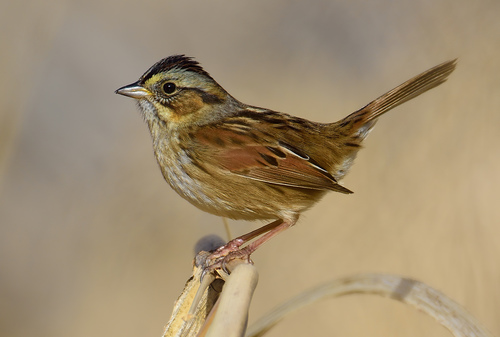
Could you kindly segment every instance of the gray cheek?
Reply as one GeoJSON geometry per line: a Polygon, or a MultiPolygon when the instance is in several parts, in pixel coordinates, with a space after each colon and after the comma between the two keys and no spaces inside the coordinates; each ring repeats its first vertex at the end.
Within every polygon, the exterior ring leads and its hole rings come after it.
{"type": "Polygon", "coordinates": [[[137,102],[139,109],[141,112],[143,116],[146,121],[152,121],[157,119],[156,111],[153,104],[145,99],[142,99],[137,102]]]}

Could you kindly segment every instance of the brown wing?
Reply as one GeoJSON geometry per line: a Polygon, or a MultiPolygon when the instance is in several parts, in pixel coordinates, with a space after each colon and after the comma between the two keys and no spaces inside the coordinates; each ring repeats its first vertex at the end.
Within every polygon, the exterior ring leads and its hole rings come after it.
{"type": "Polygon", "coordinates": [[[306,154],[284,142],[268,141],[262,146],[262,137],[256,142],[256,129],[251,132],[220,128],[209,128],[205,127],[196,132],[195,137],[200,143],[217,149],[214,153],[214,162],[235,174],[248,178],[272,184],[318,190],[331,190],[343,193],[352,193],[351,191],[338,184],[334,177],[325,169],[321,167],[306,154]]]}

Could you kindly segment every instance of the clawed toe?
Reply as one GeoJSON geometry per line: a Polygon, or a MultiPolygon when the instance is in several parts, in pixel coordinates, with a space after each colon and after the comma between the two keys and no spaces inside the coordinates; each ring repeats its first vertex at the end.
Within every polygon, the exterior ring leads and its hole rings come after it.
{"type": "Polygon", "coordinates": [[[216,273],[222,276],[221,273],[228,275],[231,273],[232,266],[236,261],[240,261],[244,263],[249,263],[254,264],[250,257],[251,252],[245,248],[240,249],[241,243],[235,243],[231,241],[226,245],[221,247],[211,254],[207,256],[204,262],[203,270],[202,274],[202,278],[208,274],[212,274],[216,273]]]}

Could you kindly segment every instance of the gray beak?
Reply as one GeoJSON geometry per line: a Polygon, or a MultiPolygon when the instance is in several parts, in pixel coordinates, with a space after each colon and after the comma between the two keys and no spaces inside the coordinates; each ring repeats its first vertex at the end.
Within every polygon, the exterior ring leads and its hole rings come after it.
{"type": "Polygon", "coordinates": [[[130,97],[135,99],[139,99],[153,95],[150,91],[139,85],[138,85],[137,82],[130,84],[120,88],[115,91],[116,94],[118,94],[130,97]]]}

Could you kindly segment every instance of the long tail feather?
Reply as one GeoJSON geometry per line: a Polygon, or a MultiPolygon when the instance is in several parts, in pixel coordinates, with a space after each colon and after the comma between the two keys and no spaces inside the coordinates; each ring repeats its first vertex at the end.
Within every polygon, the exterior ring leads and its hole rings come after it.
{"type": "Polygon", "coordinates": [[[383,114],[392,109],[445,82],[447,78],[456,67],[456,59],[448,61],[434,67],[414,77],[391,90],[374,100],[362,108],[346,117],[337,123],[340,125],[348,125],[353,132],[359,129],[367,129],[358,131],[362,134],[366,133],[373,125],[376,119],[383,114]]]}

